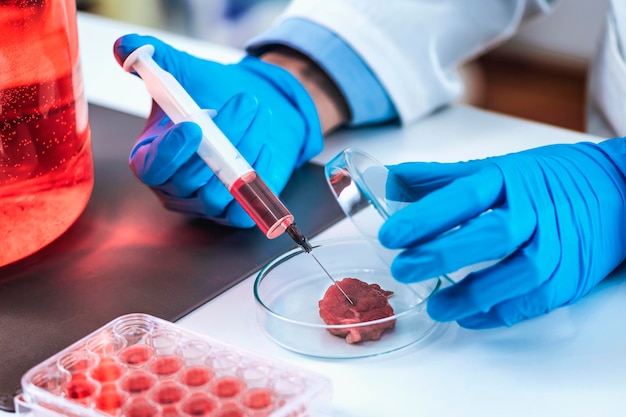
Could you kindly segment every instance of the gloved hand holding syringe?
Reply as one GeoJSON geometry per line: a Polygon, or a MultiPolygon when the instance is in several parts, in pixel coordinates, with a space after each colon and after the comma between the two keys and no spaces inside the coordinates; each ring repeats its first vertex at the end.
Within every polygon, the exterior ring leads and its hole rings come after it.
{"type": "Polygon", "coordinates": [[[268,187],[230,141],[215,124],[207,111],[202,110],[198,105],[171,74],[161,68],[153,59],[154,47],[150,45],[144,45],[132,52],[123,63],[123,68],[129,72],[135,72],[142,78],[150,95],[175,124],[190,120],[199,125],[202,131],[202,140],[196,152],[211,169],[264,234],[270,239],[276,238],[285,232],[304,250],[311,255],[337,287],[352,304],[350,299],[312,253],[312,247],[295,222],[294,217],[280,200],[268,187]]]}

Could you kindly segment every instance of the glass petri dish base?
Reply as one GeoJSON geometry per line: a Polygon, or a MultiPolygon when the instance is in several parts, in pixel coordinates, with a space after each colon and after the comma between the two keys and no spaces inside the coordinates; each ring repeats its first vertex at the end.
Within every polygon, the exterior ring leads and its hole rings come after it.
{"type": "Polygon", "coordinates": [[[442,284],[440,278],[409,285],[398,282],[391,276],[387,260],[377,249],[378,243],[374,238],[360,237],[322,241],[314,245],[313,253],[336,281],[349,277],[356,278],[369,284],[378,284],[383,289],[394,293],[388,300],[394,311],[394,315],[383,319],[355,324],[331,325],[324,323],[320,316],[318,303],[332,283],[312,257],[299,248],[283,254],[266,265],[259,273],[254,285],[258,321],[268,337],[283,348],[307,356],[330,359],[346,359],[367,357],[385,354],[410,346],[431,334],[437,324],[426,314],[426,302],[442,284]],[[344,338],[331,334],[331,330],[357,329],[394,320],[396,325],[391,329],[387,329],[379,340],[348,344],[344,338]]]}

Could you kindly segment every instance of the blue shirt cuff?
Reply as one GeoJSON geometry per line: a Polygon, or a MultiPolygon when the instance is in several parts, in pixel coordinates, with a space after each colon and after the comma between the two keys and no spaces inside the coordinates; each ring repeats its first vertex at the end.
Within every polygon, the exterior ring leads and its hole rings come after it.
{"type": "Polygon", "coordinates": [[[398,118],[397,112],[385,90],[379,81],[370,69],[354,50],[341,38],[326,28],[304,19],[296,18],[291,18],[249,41],[247,52],[252,55],[259,55],[267,50],[269,46],[278,44],[288,46],[308,56],[324,70],[335,83],[347,101],[351,114],[350,125],[354,126],[387,122],[398,118]]]}

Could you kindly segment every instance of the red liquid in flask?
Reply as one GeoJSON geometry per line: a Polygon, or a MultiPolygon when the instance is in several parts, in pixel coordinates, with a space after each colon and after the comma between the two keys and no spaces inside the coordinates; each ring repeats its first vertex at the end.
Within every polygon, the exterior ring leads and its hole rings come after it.
{"type": "Polygon", "coordinates": [[[282,203],[255,172],[250,172],[237,179],[230,189],[231,193],[265,235],[270,239],[272,239],[280,235],[295,221],[293,216],[282,203]]]}
{"type": "Polygon", "coordinates": [[[74,0],[42,0],[33,2],[17,1],[0,1],[0,75],[0,267],[13,262],[33,253],[57,238],[71,226],[83,211],[90,197],[93,185],[93,166],[87,110],[79,64],[74,0]]]}

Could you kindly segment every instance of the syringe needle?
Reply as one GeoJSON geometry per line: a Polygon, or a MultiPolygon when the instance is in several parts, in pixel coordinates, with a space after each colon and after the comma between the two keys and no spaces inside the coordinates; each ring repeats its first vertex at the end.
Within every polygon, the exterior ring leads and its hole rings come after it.
{"type": "Polygon", "coordinates": [[[335,286],[344,296],[351,305],[354,305],[354,303],[346,293],[339,285],[337,282],[330,274],[313,253],[313,249],[304,235],[300,230],[294,222],[286,229],[287,234],[306,252],[311,255],[316,262],[332,282],[335,286]]]}
{"type": "Polygon", "coordinates": [[[348,302],[352,305],[354,305],[354,303],[341,287],[339,285],[337,282],[315,256],[312,252],[308,252],[313,258],[330,279],[339,291],[344,295],[348,302]]]}

